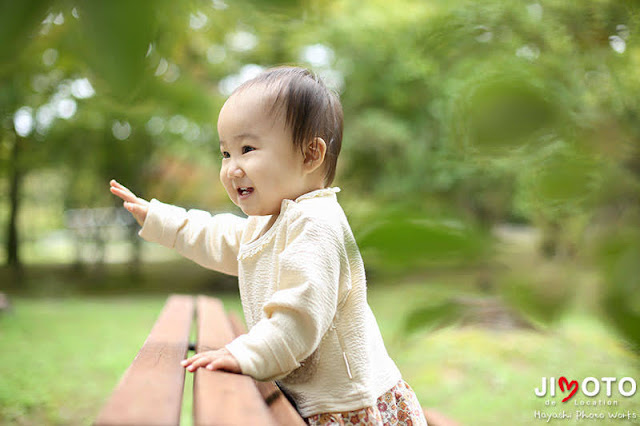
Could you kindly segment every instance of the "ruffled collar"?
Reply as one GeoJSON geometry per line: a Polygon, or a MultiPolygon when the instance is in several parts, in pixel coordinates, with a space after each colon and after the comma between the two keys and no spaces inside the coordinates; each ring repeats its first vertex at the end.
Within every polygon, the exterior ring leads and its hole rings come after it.
{"type": "Polygon", "coordinates": [[[330,188],[324,188],[312,191],[302,195],[295,199],[294,202],[298,202],[307,199],[326,196],[342,191],[339,187],[332,187],[330,188]]]}

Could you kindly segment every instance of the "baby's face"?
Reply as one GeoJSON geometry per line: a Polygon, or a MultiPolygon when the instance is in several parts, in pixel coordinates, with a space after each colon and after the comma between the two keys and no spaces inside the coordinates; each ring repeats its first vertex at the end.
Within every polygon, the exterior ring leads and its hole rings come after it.
{"type": "Polygon", "coordinates": [[[268,104],[265,102],[264,87],[257,86],[248,88],[230,97],[221,110],[218,121],[218,129],[222,159],[220,178],[231,200],[247,215],[271,215],[280,213],[282,199],[294,199],[305,193],[302,152],[293,145],[291,131],[285,126],[284,115],[270,113],[268,104]]]}

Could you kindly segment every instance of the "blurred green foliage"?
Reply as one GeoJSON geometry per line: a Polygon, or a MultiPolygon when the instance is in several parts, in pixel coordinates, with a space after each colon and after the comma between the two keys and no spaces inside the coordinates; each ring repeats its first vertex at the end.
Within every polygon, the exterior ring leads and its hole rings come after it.
{"type": "Polygon", "coordinates": [[[21,51],[30,40],[33,29],[42,19],[47,9],[50,4],[50,0],[35,0],[18,2],[7,0],[3,0],[0,4],[0,62],[4,64],[12,61],[21,51]]]}
{"type": "Polygon", "coordinates": [[[462,310],[459,304],[451,300],[448,300],[437,304],[421,307],[413,311],[407,318],[404,325],[405,330],[409,332],[413,332],[424,329],[426,327],[433,329],[456,323],[462,314],[462,310]]]}
{"type": "Polygon", "coordinates": [[[79,21],[82,27],[83,39],[86,43],[83,50],[89,66],[99,75],[103,76],[109,83],[107,87],[125,99],[146,84],[147,61],[145,56],[151,44],[157,36],[161,13],[166,13],[169,5],[165,2],[134,2],[123,0],[116,0],[108,2],[90,1],[78,3],[79,21]]]}
{"type": "MultiPolygon", "coordinates": [[[[116,205],[106,188],[109,179],[116,177],[143,196],[217,211],[232,208],[217,180],[216,115],[225,98],[237,83],[261,68],[290,62],[311,67],[341,94],[345,115],[345,136],[337,183],[350,190],[340,195],[352,207],[350,217],[369,268],[404,273],[440,267],[477,267],[490,293],[542,323],[556,322],[579,288],[569,277],[503,272],[497,260],[495,228],[503,223],[517,223],[542,232],[542,261],[576,263],[596,274],[602,311],[635,344],[640,343],[640,318],[636,312],[638,240],[634,232],[640,228],[640,76],[640,49],[637,38],[640,4],[630,0],[600,0],[584,3],[549,0],[520,2],[451,0],[354,1],[255,1],[191,0],[187,2],[35,0],[17,2],[6,0],[0,2],[0,182],[9,196],[3,197],[2,214],[10,225],[0,230],[0,240],[10,240],[11,209],[20,199],[25,177],[60,175],[64,208],[116,205]]],[[[449,319],[454,308],[446,306],[414,316],[428,322],[439,315],[449,319]]],[[[31,206],[47,203],[45,195],[29,202],[31,206]]]]}
{"type": "Polygon", "coordinates": [[[363,230],[358,241],[360,246],[365,253],[382,257],[377,261],[387,266],[399,266],[403,269],[445,264],[452,266],[470,264],[487,259],[490,255],[491,239],[477,230],[461,222],[450,219],[439,220],[416,217],[412,218],[410,213],[403,211],[379,216],[363,230]]]}

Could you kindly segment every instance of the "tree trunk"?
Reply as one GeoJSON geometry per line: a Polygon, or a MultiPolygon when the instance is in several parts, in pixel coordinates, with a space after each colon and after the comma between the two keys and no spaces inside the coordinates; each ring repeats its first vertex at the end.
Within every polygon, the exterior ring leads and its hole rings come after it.
{"type": "Polygon", "coordinates": [[[19,253],[19,242],[17,225],[18,219],[20,196],[20,190],[22,175],[19,164],[20,152],[19,154],[21,139],[20,137],[16,137],[12,149],[9,167],[9,197],[10,207],[8,227],[8,234],[6,250],[7,252],[7,265],[15,269],[21,269],[21,263],[19,253]]]}

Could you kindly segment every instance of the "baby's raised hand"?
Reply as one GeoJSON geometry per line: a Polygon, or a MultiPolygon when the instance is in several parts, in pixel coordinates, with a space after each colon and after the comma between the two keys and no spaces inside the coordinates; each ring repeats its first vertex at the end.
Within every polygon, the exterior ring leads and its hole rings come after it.
{"type": "Polygon", "coordinates": [[[110,184],[110,192],[119,197],[124,201],[123,205],[133,216],[141,227],[145,220],[147,215],[149,202],[141,198],[139,198],[128,189],[116,181],[111,179],[110,184]]]}
{"type": "Polygon", "coordinates": [[[241,374],[242,372],[240,366],[235,357],[225,348],[221,348],[223,349],[201,352],[181,362],[182,366],[185,367],[188,371],[192,372],[201,367],[210,370],[221,370],[241,374]]]}

